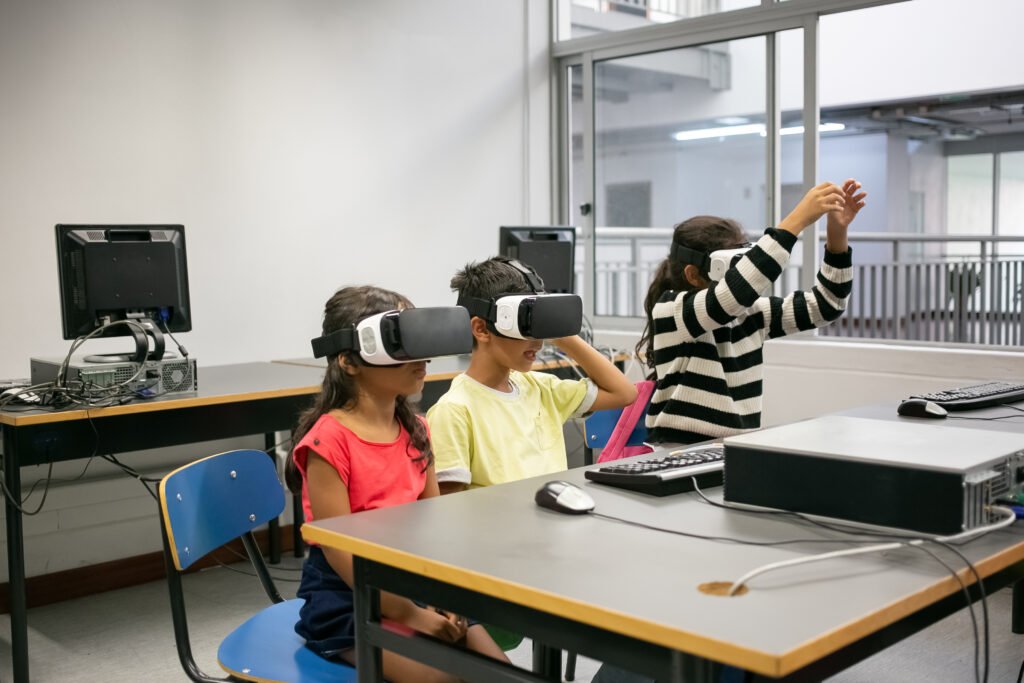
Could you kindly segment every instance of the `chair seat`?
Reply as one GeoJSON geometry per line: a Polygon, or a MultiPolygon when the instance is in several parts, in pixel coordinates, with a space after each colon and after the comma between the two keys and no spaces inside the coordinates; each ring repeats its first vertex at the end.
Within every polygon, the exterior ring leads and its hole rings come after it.
{"type": "Polygon", "coordinates": [[[321,657],[305,646],[304,640],[294,631],[303,601],[298,598],[278,603],[264,609],[233,631],[221,644],[218,651],[218,662],[227,673],[241,680],[272,683],[338,683],[355,682],[357,678],[355,669],[347,664],[330,661],[321,657]]]}

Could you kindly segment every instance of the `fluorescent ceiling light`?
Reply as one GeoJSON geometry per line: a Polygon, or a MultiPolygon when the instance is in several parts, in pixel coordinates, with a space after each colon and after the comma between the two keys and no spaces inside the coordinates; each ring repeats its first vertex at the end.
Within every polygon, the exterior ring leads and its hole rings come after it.
{"type": "Polygon", "coordinates": [[[728,116],[715,119],[715,122],[725,126],[729,126],[749,123],[750,121],[748,118],[739,116],[728,116]]]}
{"type": "MultiPolygon", "coordinates": [[[[846,128],[845,124],[839,123],[824,123],[819,125],[818,129],[820,133],[835,132],[842,131],[846,128]]],[[[780,135],[801,134],[804,132],[804,128],[801,124],[800,126],[786,127],[780,129],[780,135]]],[[[761,134],[766,136],[766,131],[761,134]]]]}
{"type": "Polygon", "coordinates": [[[682,131],[677,132],[673,136],[675,140],[681,141],[705,139],[750,134],[763,134],[765,128],[763,124],[749,124],[743,125],[730,126],[682,131]]]}
{"type": "MultiPolygon", "coordinates": [[[[739,135],[758,134],[765,137],[767,133],[764,124],[746,124],[702,129],[679,131],[673,134],[673,138],[677,141],[685,141],[716,138],[727,137],[739,135]]],[[[819,125],[819,132],[824,133],[841,131],[846,129],[845,125],[841,123],[826,123],[819,125]]],[[[804,126],[794,126],[779,129],[780,135],[800,134],[804,132],[804,126]]]]}

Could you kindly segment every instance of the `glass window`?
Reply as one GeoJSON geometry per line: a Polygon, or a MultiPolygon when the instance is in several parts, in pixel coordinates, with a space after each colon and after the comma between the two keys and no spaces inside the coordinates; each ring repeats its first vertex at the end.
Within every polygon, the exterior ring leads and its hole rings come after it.
{"type": "MultiPolygon", "coordinates": [[[[1024,151],[1019,152],[1008,152],[1000,154],[999,167],[1000,172],[999,185],[998,234],[1024,237],[1024,151]]],[[[1024,253],[1019,244],[1016,253],[1024,253]]]]}
{"type": "MultiPolygon", "coordinates": [[[[1002,145],[1024,131],[1024,119],[1013,115],[1024,102],[1024,79],[1009,67],[1016,26],[1023,15],[1020,2],[994,0],[982,14],[956,14],[953,0],[920,0],[821,16],[819,95],[822,121],[843,124],[843,130],[820,136],[819,180],[859,179],[869,193],[868,204],[851,228],[854,250],[854,289],[845,316],[823,333],[903,340],[997,344],[1020,319],[1020,303],[1012,294],[1020,288],[996,256],[1024,243],[994,245],[990,237],[1002,221],[993,199],[1011,215],[1021,210],[1012,194],[1004,198],[994,174],[1002,145]],[[898,39],[907,26],[915,26],[918,40],[898,39]],[[1009,304],[997,315],[999,301],[1017,301],[1015,309],[1009,304]],[[941,38],[955,33],[956,42],[941,38]],[[954,239],[966,235],[978,240],[954,239]],[[886,44],[881,51],[870,46],[886,44]]],[[[1015,162],[1011,161],[1004,177],[1012,186],[1015,162]]]]}
{"type": "MultiPolygon", "coordinates": [[[[994,158],[992,154],[973,154],[948,157],[947,166],[947,231],[952,234],[965,235],[993,235],[993,208],[994,158]]],[[[950,243],[947,250],[949,254],[975,254],[979,252],[977,245],[969,243],[950,243]]]]}
{"type": "Polygon", "coordinates": [[[671,22],[727,11],[760,5],[760,0],[558,0],[558,22],[557,39],[562,40],[618,31],[671,22]]]}
{"type": "Polygon", "coordinates": [[[757,37],[598,62],[595,66],[595,163],[596,191],[594,217],[596,229],[595,314],[642,317],[642,300],[656,267],[667,253],[671,227],[687,217],[699,214],[715,214],[734,218],[750,231],[761,231],[766,218],[765,38],[757,37]]]}

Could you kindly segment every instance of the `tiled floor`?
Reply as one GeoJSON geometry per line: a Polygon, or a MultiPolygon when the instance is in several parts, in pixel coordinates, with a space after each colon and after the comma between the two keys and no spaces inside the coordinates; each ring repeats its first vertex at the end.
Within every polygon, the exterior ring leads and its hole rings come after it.
{"type": "MultiPolygon", "coordinates": [[[[137,681],[152,683],[185,681],[174,647],[165,583],[157,582],[31,610],[29,615],[32,682],[43,683],[137,681]]],[[[830,680],[834,683],[878,683],[915,681],[948,682],[970,682],[973,651],[970,623],[966,611],[962,611],[830,680]]],[[[212,675],[221,676],[215,655],[220,638],[266,601],[255,578],[250,578],[221,567],[185,577],[194,655],[202,668],[212,675]]],[[[1014,681],[1024,653],[1024,639],[1009,632],[1010,592],[1005,590],[990,599],[992,670],[990,682],[1014,681]]],[[[0,617],[0,680],[10,681],[9,621],[0,617]]],[[[274,573],[281,578],[297,579],[299,560],[288,557],[274,573]]],[[[580,658],[576,680],[587,683],[597,670],[598,663],[580,658]]],[[[509,654],[517,665],[528,666],[531,658],[528,642],[509,654]]],[[[293,595],[296,584],[278,583],[285,597],[293,595]]],[[[232,567],[249,569],[244,563],[232,567]]]]}

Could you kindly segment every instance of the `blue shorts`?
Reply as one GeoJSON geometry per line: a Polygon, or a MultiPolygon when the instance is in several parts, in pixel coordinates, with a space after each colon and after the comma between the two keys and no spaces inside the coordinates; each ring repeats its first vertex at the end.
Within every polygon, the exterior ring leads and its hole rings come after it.
{"type": "Polygon", "coordinates": [[[339,653],[355,647],[354,623],[354,596],[352,590],[330,566],[321,548],[317,546],[310,546],[307,557],[303,565],[300,584],[296,597],[305,601],[299,612],[300,620],[295,626],[296,633],[305,639],[307,647],[326,658],[336,657],[339,653]]]}
{"type": "MultiPolygon", "coordinates": [[[[355,647],[355,636],[354,595],[351,589],[331,567],[320,546],[311,546],[303,566],[300,584],[296,597],[305,601],[299,612],[300,620],[295,626],[296,633],[306,640],[306,646],[326,658],[336,658],[340,653],[355,647]]],[[[404,635],[412,635],[413,631],[403,625],[386,620],[385,627],[404,635]]],[[[479,623],[470,619],[467,626],[474,626],[479,623]]],[[[419,607],[427,607],[424,603],[413,600],[419,607]]]]}

